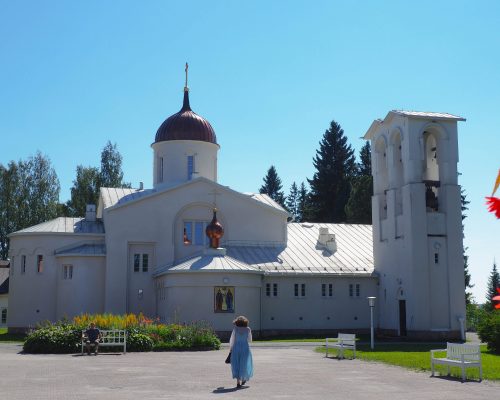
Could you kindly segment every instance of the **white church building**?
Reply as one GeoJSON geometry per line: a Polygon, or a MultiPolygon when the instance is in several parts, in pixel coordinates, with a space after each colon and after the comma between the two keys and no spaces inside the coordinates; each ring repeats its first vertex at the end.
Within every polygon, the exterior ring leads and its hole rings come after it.
{"type": "Polygon", "coordinates": [[[10,234],[10,279],[8,326],[10,331],[24,330],[42,320],[54,321],[84,313],[140,313],[168,322],[209,321],[221,335],[231,330],[234,316],[247,315],[256,334],[332,333],[336,331],[366,332],[371,324],[367,296],[375,296],[376,327],[380,333],[421,338],[460,338],[465,311],[460,192],[457,182],[457,122],[464,119],[449,114],[390,111],[384,120],[375,120],[364,137],[372,143],[372,159],[374,180],[373,225],[305,223],[288,222],[290,214],[266,195],[238,192],[218,183],[217,157],[220,147],[210,122],[191,111],[186,84],[182,109],[165,120],[158,130],[153,145],[153,189],[101,188],[98,206],[88,205],[85,218],[59,218],[10,234]]]}

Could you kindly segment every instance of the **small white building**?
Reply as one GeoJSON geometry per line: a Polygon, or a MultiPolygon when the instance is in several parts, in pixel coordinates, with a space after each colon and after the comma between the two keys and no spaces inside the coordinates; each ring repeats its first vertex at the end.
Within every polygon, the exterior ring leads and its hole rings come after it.
{"type": "Polygon", "coordinates": [[[465,317],[460,201],[456,172],[458,157],[456,122],[461,119],[447,114],[392,112],[382,121],[374,121],[365,137],[372,141],[375,193],[373,200],[373,227],[368,225],[289,223],[287,212],[266,195],[237,192],[217,182],[217,155],[220,148],[211,124],[190,109],[188,90],[185,86],[183,108],[160,125],[153,145],[153,189],[101,188],[98,206],[88,206],[85,218],[59,218],[10,234],[10,254],[11,266],[9,330],[21,330],[42,320],[56,320],[86,312],[141,313],[168,322],[209,321],[218,332],[229,332],[235,315],[247,315],[255,332],[263,334],[368,331],[370,317],[367,296],[377,296],[377,325],[380,330],[395,335],[454,338],[460,335],[459,318],[465,317]],[[217,248],[211,247],[206,232],[212,220],[224,233],[217,248]]]}
{"type": "Polygon", "coordinates": [[[7,327],[8,309],[9,280],[9,261],[0,260],[0,328],[4,328],[7,327]]]}

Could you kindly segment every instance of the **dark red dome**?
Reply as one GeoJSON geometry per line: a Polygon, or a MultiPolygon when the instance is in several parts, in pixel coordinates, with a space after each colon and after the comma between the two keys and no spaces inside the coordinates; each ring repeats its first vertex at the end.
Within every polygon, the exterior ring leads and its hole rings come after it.
{"type": "Polygon", "coordinates": [[[175,140],[188,140],[203,141],[217,144],[215,133],[211,125],[207,120],[193,112],[190,107],[188,91],[184,90],[184,96],[183,107],[179,112],[166,119],[159,128],[156,134],[155,143],[157,142],[175,140]]]}

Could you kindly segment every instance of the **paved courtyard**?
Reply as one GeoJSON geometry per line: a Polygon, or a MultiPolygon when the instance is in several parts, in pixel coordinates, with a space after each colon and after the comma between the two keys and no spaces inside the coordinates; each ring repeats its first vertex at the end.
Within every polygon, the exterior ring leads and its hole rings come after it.
{"type": "Polygon", "coordinates": [[[382,364],[352,360],[325,359],[322,355],[314,352],[312,346],[275,346],[257,347],[253,349],[256,374],[245,389],[236,390],[228,366],[223,363],[228,350],[208,352],[101,354],[97,356],[63,355],[20,355],[21,346],[12,344],[0,344],[0,382],[1,398],[10,400],[45,399],[104,399],[108,400],[171,399],[345,399],[353,400],[412,399],[494,399],[500,397],[500,385],[492,382],[462,382],[440,378],[430,378],[428,373],[420,373],[382,364]]]}

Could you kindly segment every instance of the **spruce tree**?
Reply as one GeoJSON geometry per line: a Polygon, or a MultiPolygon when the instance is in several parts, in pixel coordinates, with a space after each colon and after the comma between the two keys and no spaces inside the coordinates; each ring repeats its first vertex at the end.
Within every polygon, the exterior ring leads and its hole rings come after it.
{"type": "Polygon", "coordinates": [[[303,222],[310,217],[308,215],[310,209],[309,202],[309,193],[303,181],[298,192],[298,210],[297,208],[298,214],[296,220],[298,222],[303,222]]]}
{"type": "Polygon", "coordinates": [[[345,208],[347,222],[351,223],[368,224],[372,224],[372,213],[371,200],[373,192],[373,183],[372,176],[364,175],[360,175],[360,176],[353,178],[350,196],[345,208]]]}
{"type": "Polygon", "coordinates": [[[313,164],[316,170],[312,179],[308,179],[310,187],[310,217],[312,222],[333,222],[337,223],[346,221],[345,207],[349,198],[351,187],[350,181],[356,173],[356,166],[354,152],[350,145],[347,143],[347,139],[340,125],[334,121],[332,121],[329,128],[325,133],[320,143],[320,147],[313,160],[313,164]]]}
{"type": "Polygon", "coordinates": [[[282,189],[282,183],[277,173],[276,168],[272,165],[268,170],[266,175],[263,179],[264,183],[258,191],[262,194],[266,194],[279,204],[284,207],[286,207],[285,202],[285,197],[284,193],[282,189]]]}
{"type": "Polygon", "coordinates": [[[297,186],[295,182],[293,182],[290,188],[290,190],[289,194],[286,199],[286,207],[287,209],[293,216],[294,221],[297,221],[298,216],[299,196],[299,192],[297,186]]]}
{"type": "Polygon", "coordinates": [[[357,165],[357,175],[351,179],[351,189],[350,196],[345,208],[347,222],[353,223],[370,224],[372,223],[372,218],[371,201],[373,193],[373,181],[371,169],[371,150],[370,143],[367,141],[360,151],[359,155],[360,161],[357,165]]]}
{"type": "MultiPolygon", "coordinates": [[[[463,248],[464,268],[465,293],[466,305],[472,304],[472,293],[466,289],[470,289],[475,286],[471,282],[471,277],[470,273],[468,269],[468,255],[466,254],[467,248],[463,248]]],[[[468,204],[470,203],[466,198],[466,194],[464,189],[461,189],[461,201],[462,223],[462,231],[464,235],[464,221],[467,216],[465,212],[468,210],[468,204]]]]}
{"type": "Polygon", "coordinates": [[[497,288],[500,288],[500,275],[497,269],[496,263],[494,260],[492,270],[488,279],[487,287],[486,300],[486,308],[489,310],[494,310],[494,303],[492,300],[493,297],[498,295],[497,288]]]}
{"type": "Polygon", "coordinates": [[[372,176],[371,159],[371,149],[370,142],[366,141],[365,145],[361,148],[360,153],[360,163],[358,163],[358,174],[364,176],[372,176]]]}

